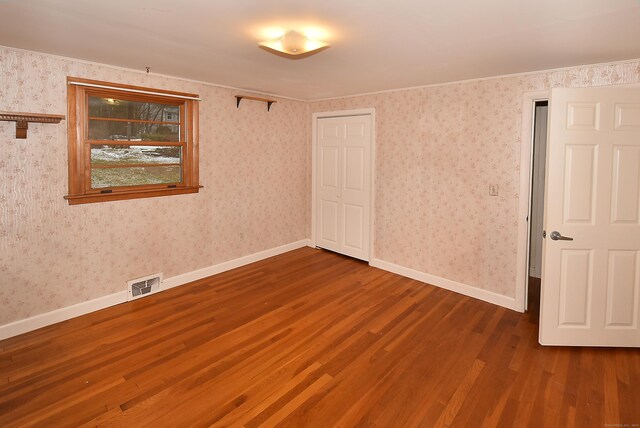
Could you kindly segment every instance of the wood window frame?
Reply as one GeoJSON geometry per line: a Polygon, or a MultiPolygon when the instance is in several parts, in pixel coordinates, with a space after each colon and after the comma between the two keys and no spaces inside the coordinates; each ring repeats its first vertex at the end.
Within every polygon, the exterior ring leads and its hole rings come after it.
{"type": "MultiPolygon", "coordinates": [[[[174,195],[195,193],[199,193],[199,157],[198,153],[199,117],[198,95],[178,92],[78,78],[67,77],[68,112],[68,194],[64,197],[70,205],[174,195]],[[180,105],[180,141],[176,143],[156,142],[146,142],[140,145],[182,145],[182,179],[181,183],[126,186],[91,189],[90,139],[86,138],[89,123],[88,96],[99,96],[127,100],[180,105]]],[[[109,141],[105,139],[104,144],[108,145],[109,141]]]]}

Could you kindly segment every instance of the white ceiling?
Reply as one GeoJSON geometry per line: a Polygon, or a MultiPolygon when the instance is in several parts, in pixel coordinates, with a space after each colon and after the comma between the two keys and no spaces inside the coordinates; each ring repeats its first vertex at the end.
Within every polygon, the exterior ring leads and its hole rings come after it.
{"type": "Polygon", "coordinates": [[[142,70],[149,66],[153,72],[307,100],[326,98],[491,76],[640,57],[640,0],[228,0],[0,0],[0,45],[20,48],[142,70]],[[330,48],[311,57],[293,60],[276,56],[256,47],[265,37],[265,30],[275,27],[297,29],[316,27],[323,29],[330,48]]]}

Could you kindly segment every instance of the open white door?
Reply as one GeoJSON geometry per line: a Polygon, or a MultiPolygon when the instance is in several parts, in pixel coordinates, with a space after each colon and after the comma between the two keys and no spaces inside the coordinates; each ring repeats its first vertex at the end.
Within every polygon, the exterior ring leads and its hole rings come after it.
{"type": "Polygon", "coordinates": [[[539,342],[544,345],[605,346],[640,347],[639,311],[640,301],[640,89],[586,88],[582,89],[553,89],[551,95],[545,202],[545,238],[543,248],[540,330],[539,342]]]}

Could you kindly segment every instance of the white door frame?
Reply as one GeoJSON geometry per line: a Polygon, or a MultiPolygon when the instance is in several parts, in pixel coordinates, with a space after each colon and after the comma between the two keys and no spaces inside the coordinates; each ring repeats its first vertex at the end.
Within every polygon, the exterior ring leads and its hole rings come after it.
{"type": "Polygon", "coordinates": [[[312,187],[311,192],[311,246],[315,248],[316,244],[316,180],[317,169],[316,164],[317,140],[317,120],[321,118],[360,116],[369,115],[371,118],[371,157],[370,178],[370,198],[369,253],[369,264],[374,258],[374,234],[375,212],[374,208],[375,204],[375,169],[376,125],[375,108],[358,109],[312,113],[312,179],[311,183],[312,187]]]}
{"type": "Polygon", "coordinates": [[[529,268],[530,223],[532,180],[532,169],[534,138],[533,128],[535,117],[535,102],[549,100],[550,90],[544,91],[528,92],[523,95],[521,151],[520,164],[520,181],[518,215],[517,262],[517,267],[515,305],[515,311],[524,312],[527,308],[527,299],[529,268]]]}
{"type": "MultiPolygon", "coordinates": [[[[529,262],[530,223],[527,219],[530,213],[532,169],[533,151],[533,129],[535,110],[535,102],[549,100],[551,91],[550,90],[527,92],[523,94],[522,115],[522,127],[520,169],[520,178],[518,220],[516,288],[515,303],[515,310],[522,312],[526,311],[527,301],[527,293],[529,272],[528,268],[529,262]]],[[[634,83],[619,85],[608,85],[607,87],[615,86],[622,88],[639,88],[640,84],[634,83]]],[[[543,228],[547,226],[543,223],[543,228]]]]}

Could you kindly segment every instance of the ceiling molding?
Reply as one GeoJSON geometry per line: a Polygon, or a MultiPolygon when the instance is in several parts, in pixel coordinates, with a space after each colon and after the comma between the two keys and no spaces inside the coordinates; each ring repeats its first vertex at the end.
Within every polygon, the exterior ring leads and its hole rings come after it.
{"type": "MultiPolygon", "coordinates": [[[[228,86],[215,83],[162,74],[150,73],[154,76],[196,84],[237,91],[242,91],[250,93],[305,103],[312,103],[353,98],[378,95],[381,94],[416,90],[460,84],[494,80],[506,78],[521,77],[532,75],[576,70],[586,67],[593,67],[614,66],[640,62],[640,57],[623,60],[605,62],[539,70],[478,78],[431,84],[363,93],[334,97],[314,99],[302,99],[276,94],[258,91],[251,89],[228,86]]],[[[78,62],[84,64],[116,70],[129,72],[143,75],[147,75],[146,70],[141,70],[63,56],[24,49],[0,45],[0,49],[4,49],[63,60],[78,62]]]]}

